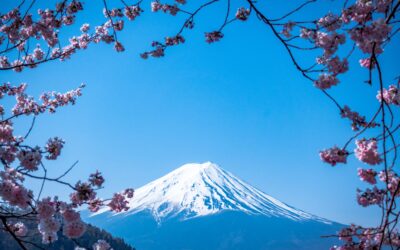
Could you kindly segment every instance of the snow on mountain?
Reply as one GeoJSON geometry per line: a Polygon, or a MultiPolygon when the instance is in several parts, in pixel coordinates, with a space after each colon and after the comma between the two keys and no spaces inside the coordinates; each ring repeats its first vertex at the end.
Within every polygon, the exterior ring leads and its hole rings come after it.
{"type": "MultiPolygon", "coordinates": [[[[159,222],[172,217],[179,217],[183,220],[203,216],[215,214],[224,211],[240,211],[247,214],[254,215],[262,215],[270,217],[284,217],[296,221],[304,221],[312,220],[330,224],[331,222],[321,218],[294,208],[268,195],[235,177],[234,175],[224,170],[217,165],[210,162],[206,162],[201,164],[194,163],[186,164],[164,176],[136,190],[135,195],[129,202],[130,210],[117,215],[126,216],[138,213],[144,211],[150,212],[153,216],[159,222]]],[[[108,211],[106,208],[93,215],[94,216],[108,211]]]]}

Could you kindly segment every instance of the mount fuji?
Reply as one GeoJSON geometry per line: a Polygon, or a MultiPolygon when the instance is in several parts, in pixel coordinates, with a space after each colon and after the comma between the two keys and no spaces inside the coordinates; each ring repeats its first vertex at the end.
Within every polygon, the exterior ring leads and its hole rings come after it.
{"type": "Polygon", "coordinates": [[[316,216],[290,206],[270,196],[246,183],[218,166],[210,162],[199,164],[186,164],[164,176],[136,190],[135,195],[129,202],[130,210],[115,214],[106,209],[86,217],[86,221],[104,229],[134,245],[139,250],[166,249],[170,250],[189,249],[197,250],[232,249],[327,249],[336,243],[334,239],[322,239],[321,236],[335,234],[343,225],[316,216]]]}

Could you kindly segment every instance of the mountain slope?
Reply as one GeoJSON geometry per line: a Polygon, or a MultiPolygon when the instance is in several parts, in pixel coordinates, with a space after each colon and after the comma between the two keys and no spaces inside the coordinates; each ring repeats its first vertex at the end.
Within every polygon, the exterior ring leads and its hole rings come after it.
{"type": "MultiPolygon", "coordinates": [[[[323,222],[329,223],[329,221],[323,219],[304,212],[287,205],[260,191],[248,184],[242,181],[230,173],[222,169],[217,165],[210,162],[200,164],[187,164],[152,182],[136,190],[134,198],[130,200],[130,210],[121,214],[125,216],[143,211],[150,211],[158,221],[179,215],[181,219],[186,219],[214,214],[223,211],[241,211],[247,214],[261,215],[279,217],[286,217],[295,220],[317,220],[323,222]]],[[[108,210],[101,210],[98,214],[106,212],[108,210]]]]}
{"type": "Polygon", "coordinates": [[[335,239],[321,239],[320,235],[333,235],[342,225],[321,218],[292,207],[281,202],[246,183],[213,163],[208,162],[201,164],[187,164],[152,182],[136,190],[135,197],[130,200],[130,210],[118,214],[114,214],[105,209],[88,218],[88,221],[107,230],[133,244],[139,249],[151,250],[188,249],[196,250],[209,249],[244,249],[327,249],[335,243],[335,239]]]}

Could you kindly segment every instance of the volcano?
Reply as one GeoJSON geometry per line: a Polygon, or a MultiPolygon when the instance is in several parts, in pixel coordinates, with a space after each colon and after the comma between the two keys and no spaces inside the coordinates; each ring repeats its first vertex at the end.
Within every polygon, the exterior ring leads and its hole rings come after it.
{"type": "Polygon", "coordinates": [[[200,164],[194,163],[184,165],[136,190],[135,195],[129,202],[130,210],[120,213],[112,213],[108,209],[104,209],[86,218],[86,221],[104,229],[134,245],[138,250],[167,249],[191,249],[195,250],[232,249],[327,249],[336,243],[334,239],[321,238],[321,236],[335,234],[343,225],[334,222],[303,211],[288,205],[272,197],[241,180],[229,172],[210,162],[200,164]]]}

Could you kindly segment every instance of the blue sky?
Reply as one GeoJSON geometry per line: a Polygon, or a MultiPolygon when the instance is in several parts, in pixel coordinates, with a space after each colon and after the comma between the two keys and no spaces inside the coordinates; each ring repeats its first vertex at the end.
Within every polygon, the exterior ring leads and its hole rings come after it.
{"type": "MultiPolygon", "coordinates": [[[[150,42],[172,34],[180,28],[179,18],[151,13],[146,5],[146,12],[134,22],[126,24],[126,29],[118,35],[127,50],[123,53],[116,53],[111,46],[97,45],[77,54],[70,60],[45,64],[33,70],[27,69],[21,73],[2,72],[1,80],[14,83],[27,82],[29,92],[37,98],[42,90],[64,91],[77,87],[83,81],[88,85],[76,105],[61,109],[54,115],[39,116],[29,141],[43,145],[48,138],[57,135],[67,141],[60,161],[48,163],[48,167],[55,175],[79,159],[79,163],[66,180],[84,178],[97,169],[105,174],[107,190],[101,191],[101,196],[107,196],[126,187],[138,187],[167,173],[185,163],[211,161],[276,198],[298,208],[338,222],[371,224],[379,220],[379,211],[372,208],[362,208],[356,204],[355,191],[357,187],[367,187],[358,180],[356,172],[361,163],[351,159],[348,165],[340,165],[334,168],[321,162],[318,155],[319,150],[336,144],[342,145],[352,133],[349,121],[341,119],[335,106],[296,71],[284,49],[268,29],[254,18],[245,23],[236,23],[226,29],[222,42],[210,45],[204,42],[203,32],[217,29],[224,17],[219,6],[199,18],[197,28],[185,34],[186,44],[167,50],[167,57],[160,59],[141,60],[138,54],[150,48],[150,42]]],[[[378,104],[375,99],[376,89],[363,83],[368,73],[356,64],[358,57],[352,57],[351,73],[341,78],[342,83],[331,91],[340,101],[369,116],[378,104]]],[[[96,24],[103,20],[100,4],[88,2],[86,14],[79,16],[77,24],[69,30],[70,34],[77,33],[81,24],[87,22],[96,24]]],[[[399,52],[398,41],[393,41],[383,60],[386,80],[390,82],[396,75],[396,56],[399,52]]],[[[276,16],[284,11],[278,1],[271,1],[265,8],[267,13],[276,16]]],[[[67,191],[64,187],[47,184],[46,193],[66,197],[67,191]]],[[[321,12],[335,6],[331,1],[321,1],[322,7],[305,9],[307,14],[321,12]]],[[[18,130],[23,132],[29,125],[29,121],[24,118],[19,121],[18,130]]],[[[37,183],[32,183],[34,188],[38,188],[37,183]]]]}

